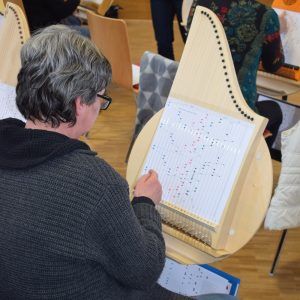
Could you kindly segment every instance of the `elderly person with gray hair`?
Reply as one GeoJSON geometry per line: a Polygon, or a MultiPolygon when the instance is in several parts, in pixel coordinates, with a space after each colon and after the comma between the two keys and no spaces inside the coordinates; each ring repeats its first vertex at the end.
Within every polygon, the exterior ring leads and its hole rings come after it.
{"type": "MultiPolygon", "coordinates": [[[[156,282],[165,263],[165,247],[161,229],[161,219],[154,206],[160,202],[162,192],[157,173],[152,170],[136,182],[133,202],[129,200],[127,183],[118,173],[77,138],[89,131],[101,111],[107,109],[112,101],[104,92],[111,79],[111,68],[109,62],[96,48],[91,41],[78,33],[61,25],[53,25],[39,32],[26,42],[21,51],[21,68],[18,78],[16,103],[20,111],[26,119],[26,124],[13,118],[0,120],[0,299],[49,299],[73,300],[128,299],[190,299],[163,289],[156,282]]],[[[214,296],[202,299],[228,299],[214,296]]]]}
{"type": "Polygon", "coordinates": [[[53,25],[39,32],[26,42],[21,51],[21,68],[18,78],[16,103],[19,109],[26,119],[26,124],[16,119],[0,120],[0,299],[143,299],[158,288],[155,284],[164,266],[165,250],[160,217],[154,206],[161,200],[161,186],[154,170],[138,179],[135,189],[135,197],[130,204],[127,183],[120,175],[85,144],[76,138],[89,131],[102,109],[107,109],[112,99],[105,95],[105,90],[111,79],[111,67],[106,59],[88,39],[62,25],[53,25]]]}

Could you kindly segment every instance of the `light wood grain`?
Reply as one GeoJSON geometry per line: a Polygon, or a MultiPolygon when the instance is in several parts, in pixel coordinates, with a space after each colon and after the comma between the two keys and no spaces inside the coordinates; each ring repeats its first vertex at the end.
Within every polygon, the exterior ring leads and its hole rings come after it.
{"type": "Polygon", "coordinates": [[[131,19],[146,19],[150,20],[151,18],[150,4],[150,0],[133,0],[135,1],[129,0],[117,0],[119,1],[115,1],[122,9],[121,8],[119,12],[119,16],[120,18],[131,19]]]}
{"type": "MultiPolygon", "coordinates": [[[[213,264],[216,267],[240,278],[241,284],[238,295],[241,300],[300,300],[300,229],[289,230],[285,244],[274,277],[269,276],[271,265],[279,239],[281,232],[275,231],[267,231],[261,228],[247,245],[237,252],[228,258],[213,264]]],[[[135,111],[134,95],[120,88],[112,88],[113,104],[108,111],[101,113],[93,129],[91,130],[88,142],[100,155],[119,171],[121,175],[125,176],[126,169],[125,158],[131,138],[132,130],[134,125],[135,111]]],[[[148,20],[143,21],[139,20],[127,20],[128,31],[132,57],[133,61],[137,62],[145,50],[156,51],[151,22],[148,20]]],[[[274,182],[274,186],[276,186],[281,166],[279,162],[273,161],[274,182]]],[[[175,52],[180,57],[183,46],[179,35],[175,35],[175,52]]],[[[291,97],[296,103],[300,104],[300,92],[291,97]]],[[[134,1],[128,0],[124,5],[125,10],[127,2],[133,5],[134,1]]]]}
{"type": "Polygon", "coordinates": [[[5,7],[8,2],[9,2],[14,4],[20,7],[22,11],[23,12],[25,17],[26,17],[26,14],[25,9],[23,3],[23,1],[21,0],[3,0],[3,3],[5,7]]]}
{"type": "MultiPolygon", "coordinates": [[[[213,259],[202,258],[202,252],[216,258],[239,250],[256,232],[263,220],[271,197],[272,177],[271,158],[262,136],[267,120],[257,115],[247,106],[240,90],[225,33],[221,23],[217,17],[205,8],[197,7],[195,13],[192,27],[169,95],[178,99],[183,99],[188,103],[199,105],[212,111],[218,112],[253,125],[253,132],[251,136],[251,142],[248,147],[235,181],[232,186],[232,190],[223,212],[219,224],[212,230],[208,229],[210,238],[209,247],[165,223],[163,229],[164,233],[183,241],[191,247],[188,248],[174,240],[170,240],[166,243],[168,255],[181,262],[206,263],[213,261],[213,259]],[[198,254],[193,248],[199,249],[198,254]],[[260,176],[263,171],[265,176],[260,176]],[[202,37],[201,41],[198,36],[202,37]]],[[[135,180],[140,172],[157,126],[159,122],[159,118],[155,116],[143,129],[136,141],[129,159],[127,177],[130,187],[133,188],[135,180]]],[[[202,228],[200,224],[196,231],[201,232],[202,228]]],[[[166,206],[173,208],[173,206],[165,203],[166,206]]],[[[189,211],[183,213],[189,216],[189,211]]],[[[200,220],[202,225],[206,220],[200,220]]],[[[174,205],[175,210],[179,209],[174,205]]]]}
{"type": "Polygon", "coordinates": [[[9,2],[6,7],[5,12],[5,18],[0,29],[0,59],[1,63],[0,74],[0,81],[9,85],[15,86],[17,82],[17,75],[21,66],[20,55],[20,50],[22,46],[25,42],[30,36],[30,34],[26,18],[22,10],[19,6],[9,2]]]}
{"type": "Polygon", "coordinates": [[[3,1],[4,0],[0,0],[0,12],[3,13],[5,8],[3,1]]]}
{"type": "Polygon", "coordinates": [[[104,54],[111,64],[112,70],[112,81],[122,86],[131,90],[133,82],[132,77],[132,65],[128,40],[127,27],[125,21],[121,19],[108,18],[94,13],[88,10],[87,14],[88,20],[88,24],[90,31],[92,40],[97,46],[100,51],[104,54]]]}

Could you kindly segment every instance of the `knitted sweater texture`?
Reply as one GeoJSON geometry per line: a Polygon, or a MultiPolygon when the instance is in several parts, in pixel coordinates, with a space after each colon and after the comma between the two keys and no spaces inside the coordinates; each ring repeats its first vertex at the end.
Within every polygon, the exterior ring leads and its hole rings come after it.
{"type": "Polygon", "coordinates": [[[145,293],[153,287],[163,268],[165,256],[165,248],[161,230],[161,219],[150,198],[138,199],[132,205],[129,200],[127,182],[104,161],[96,156],[84,143],[70,139],[59,134],[40,130],[25,129],[22,122],[11,119],[0,121],[0,299],[145,299],[145,293]]]}

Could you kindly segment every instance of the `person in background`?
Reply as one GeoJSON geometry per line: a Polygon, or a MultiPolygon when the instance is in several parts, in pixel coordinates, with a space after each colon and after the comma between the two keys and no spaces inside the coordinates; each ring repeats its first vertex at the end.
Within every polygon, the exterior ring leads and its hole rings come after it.
{"type": "Polygon", "coordinates": [[[282,120],[282,113],[279,105],[273,101],[267,101],[257,102],[256,77],[260,61],[266,71],[272,73],[276,71],[284,62],[284,58],[280,35],[280,26],[278,17],[276,13],[273,9],[253,0],[194,0],[190,12],[187,27],[189,31],[195,10],[198,5],[203,6],[213,11],[218,17],[223,25],[227,37],[240,87],[243,95],[248,104],[253,110],[269,119],[266,135],[266,141],[270,150],[275,139],[282,120]]]}
{"type": "Polygon", "coordinates": [[[182,19],[182,0],[150,0],[152,20],[158,51],[159,54],[167,58],[174,60],[173,44],[174,38],[173,26],[174,16],[176,15],[178,22],[181,35],[184,42],[186,41],[186,32],[185,28],[181,25],[182,19]]]}
{"type": "Polygon", "coordinates": [[[80,0],[23,0],[23,4],[25,9],[27,18],[29,25],[30,31],[33,32],[38,29],[48,26],[56,24],[63,24],[69,26],[78,31],[85,36],[90,37],[90,34],[87,26],[81,25],[81,20],[74,15],[74,12],[80,3],[80,0]]]}

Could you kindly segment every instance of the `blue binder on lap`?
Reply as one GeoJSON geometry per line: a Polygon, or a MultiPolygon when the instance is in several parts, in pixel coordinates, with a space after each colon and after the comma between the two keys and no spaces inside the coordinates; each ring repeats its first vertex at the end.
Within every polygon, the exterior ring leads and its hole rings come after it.
{"type": "Polygon", "coordinates": [[[208,294],[224,294],[236,296],[237,294],[240,283],[240,279],[206,264],[204,265],[184,265],[167,258],[163,271],[158,281],[161,286],[174,292],[183,295],[196,298],[201,295],[208,294]]]}
{"type": "Polygon", "coordinates": [[[240,279],[229,274],[211,266],[206,264],[202,265],[199,265],[206,269],[226,279],[230,282],[231,286],[230,290],[229,295],[236,296],[237,294],[240,283],[240,279]]]}

